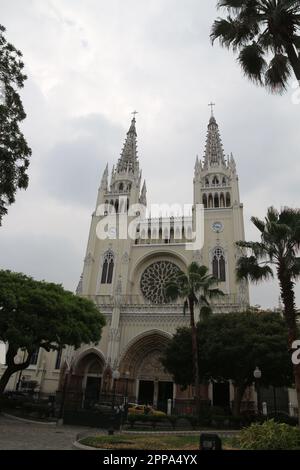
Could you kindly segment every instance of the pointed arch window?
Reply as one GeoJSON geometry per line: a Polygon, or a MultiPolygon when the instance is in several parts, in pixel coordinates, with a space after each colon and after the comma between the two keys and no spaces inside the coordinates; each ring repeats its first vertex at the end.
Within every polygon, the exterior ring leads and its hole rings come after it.
{"type": "Polygon", "coordinates": [[[112,251],[109,251],[105,253],[103,260],[102,272],[101,279],[101,284],[111,284],[112,282],[113,273],[114,267],[114,256],[112,251]]]}
{"type": "Polygon", "coordinates": [[[224,252],[222,248],[218,247],[214,249],[213,253],[212,268],[213,276],[217,279],[222,282],[225,282],[226,280],[225,258],[224,252]]]}
{"type": "Polygon", "coordinates": [[[219,180],[217,176],[214,176],[212,181],[212,185],[214,186],[218,186],[219,184],[219,180]]]}
{"type": "Polygon", "coordinates": [[[226,193],[226,207],[230,207],[231,205],[231,200],[230,193],[226,193]]]}

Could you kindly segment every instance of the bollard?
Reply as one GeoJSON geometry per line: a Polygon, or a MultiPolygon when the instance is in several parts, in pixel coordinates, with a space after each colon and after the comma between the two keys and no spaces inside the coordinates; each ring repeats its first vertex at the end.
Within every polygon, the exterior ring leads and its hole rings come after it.
{"type": "Polygon", "coordinates": [[[168,399],[167,404],[167,414],[169,417],[172,413],[172,399],[168,399]]]}
{"type": "Polygon", "coordinates": [[[267,408],[267,404],[268,403],[264,402],[262,404],[262,412],[264,416],[267,416],[268,412],[267,408]]]}
{"type": "Polygon", "coordinates": [[[220,438],[217,434],[210,434],[202,433],[200,436],[200,450],[222,450],[222,442],[220,438]]]}

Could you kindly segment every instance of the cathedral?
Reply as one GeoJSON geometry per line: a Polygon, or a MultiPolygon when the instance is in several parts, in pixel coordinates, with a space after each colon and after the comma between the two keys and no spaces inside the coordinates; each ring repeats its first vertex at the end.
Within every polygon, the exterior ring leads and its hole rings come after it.
{"type": "MultiPolygon", "coordinates": [[[[167,399],[172,399],[174,403],[186,403],[194,397],[192,387],[184,391],[174,383],[172,377],[163,368],[160,361],[162,351],[178,327],[189,326],[189,315],[184,316],[182,302],[168,302],[165,296],[165,286],[179,270],[184,271],[192,261],[205,265],[218,280],[218,287],[226,294],[213,302],[213,313],[245,310],[249,304],[249,294],[247,282],[237,283],[235,274],[236,262],[240,254],[235,242],[244,239],[243,205],[240,200],[238,176],[234,156],[225,156],[217,122],[212,111],[209,122],[203,158],[197,158],[194,169],[192,211],[182,225],[182,216],[156,216],[139,214],[139,221],[132,236],[119,237],[119,223],[124,216],[131,222],[137,214],[130,210],[138,205],[147,206],[147,194],[146,183],[141,177],[142,156],[137,155],[137,134],[135,113],[132,120],[119,158],[109,174],[108,165],[104,170],[91,223],[83,270],[77,289],[77,294],[93,300],[105,316],[106,322],[99,345],[84,345],[76,352],[70,348],[57,352],[39,351],[32,365],[24,372],[25,380],[37,380],[40,392],[50,394],[61,388],[66,371],[70,376],[69,388],[81,394],[81,402],[83,406],[114,390],[116,394],[128,397],[131,402],[148,403],[160,408],[165,409],[167,399]],[[195,229],[195,209],[199,205],[203,210],[203,246],[191,248],[189,232],[195,229]],[[108,237],[99,237],[99,228],[106,217],[116,221],[115,226],[109,224],[108,237]]],[[[232,399],[232,391],[230,385],[214,383],[202,388],[202,399],[211,401],[214,405],[228,405],[232,399]]]]}

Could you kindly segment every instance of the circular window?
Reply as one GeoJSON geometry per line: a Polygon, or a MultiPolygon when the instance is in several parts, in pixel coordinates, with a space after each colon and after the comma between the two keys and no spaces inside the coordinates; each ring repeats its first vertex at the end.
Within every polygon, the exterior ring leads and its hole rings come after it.
{"type": "Polygon", "coordinates": [[[145,298],[155,304],[159,304],[168,303],[165,293],[165,288],[169,282],[175,279],[180,270],[174,263],[167,261],[157,261],[146,268],[142,275],[140,283],[141,290],[145,298]]]}

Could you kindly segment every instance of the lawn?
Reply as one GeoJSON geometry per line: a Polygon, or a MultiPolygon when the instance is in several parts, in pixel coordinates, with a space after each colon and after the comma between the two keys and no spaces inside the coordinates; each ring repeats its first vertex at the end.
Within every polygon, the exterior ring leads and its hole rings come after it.
{"type": "MultiPolygon", "coordinates": [[[[111,449],[116,450],[120,449],[137,450],[199,450],[199,445],[200,435],[181,435],[161,434],[154,436],[153,434],[133,435],[120,434],[111,436],[107,435],[103,435],[92,437],[88,437],[81,440],[79,443],[101,449],[111,449]]],[[[231,449],[235,446],[232,445],[232,439],[222,439],[224,449],[231,449]]]]}

